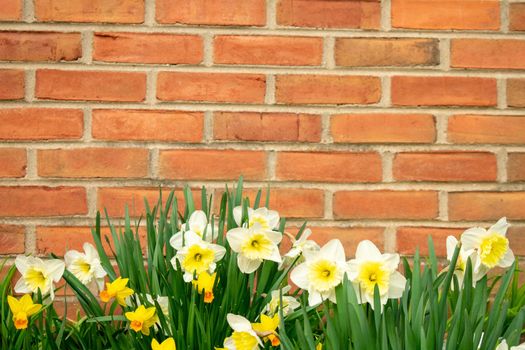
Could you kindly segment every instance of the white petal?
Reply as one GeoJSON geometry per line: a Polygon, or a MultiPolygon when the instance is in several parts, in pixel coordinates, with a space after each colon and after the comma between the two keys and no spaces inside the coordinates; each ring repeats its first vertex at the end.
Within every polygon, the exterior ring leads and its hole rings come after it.
{"type": "Polygon", "coordinates": [[[18,255],[15,260],[15,265],[17,269],[21,275],[25,275],[26,272],[28,268],[32,265],[32,261],[31,257],[29,257],[22,255],[18,255]]]}
{"type": "Polygon", "coordinates": [[[269,225],[271,229],[275,229],[278,227],[279,223],[280,217],[278,212],[273,210],[268,210],[267,217],[269,224],[269,225]]]}
{"type": "Polygon", "coordinates": [[[355,259],[353,259],[347,262],[347,273],[348,279],[351,281],[355,281],[357,278],[359,273],[359,269],[360,263],[355,259]]]}
{"type": "Polygon", "coordinates": [[[214,260],[215,262],[221,260],[224,256],[226,252],[226,250],[223,246],[215,244],[210,244],[211,249],[214,250],[214,260]]]}
{"type": "Polygon", "coordinates": [[[238,259],[237,259],[239,270],[244,273],[248,274],[253,272],[256,271],[261,264],[262,262],[261,260],[253,259],[249,259],[245,257],[242,255],[238,255],[238,259]]]}
{"type": "Polygon", "coordinates": [[[266,235],[273,243],[278,244],[280,243],[282,239],[282,235],[280,232],[274,231],[266,231],[265,233],[266,235]]]}
{"type": "Polygon", "coordinates": [[[388,295],[389,298],[400,298],[402,295],[404,291],[406,283],[406,278],[397,271],[394,271],[391,275],[390,277],[388,295]]]}
{"type": "Polygon", "coordinates": [[[493,233],[497,233],[502,235],[505,236],[508,228],[510,225],[507,223],[506,218],[506,217],[502,217],[498,222],[489,228],[488,232],[493,233]]]}
{"type": "Polygon", "coordinates": [[[242,215],[242,206],[238,206],[234,208],[233,209],[233,213],[234,219],[238,227],[239,226],[241,225],[242,215]]]}
{"type": "Polygon", "coordinates": [[[29,287],[25,282],[24,278],[20,278],[17,282],[14,288],[14,291],[17,293],[23,294],[28,293],[32,293],[33,291],[33,290],[29,288],[29,287]]]}
{"type": "Polygon", "coordinates": [[[509,348],[507,343],[505,339],[503,339],[501,343],[494,349],[497,350],[508,350],[509,348]]]}
{"type": "Polygon", "coordinates": [[[458,244],[458,241],[456,237],[452,236],[448,236],[446,239],[446,240],[447,260],[451,261],[455,250],[458,244]]]}
{"type": "Polygon", "coordinates": [[[196,233],[190,230],[191,231],[186,231],[184,234],[184,246],[189,247],[195,244],[199,244],[199,243],[203,242],[202,238],[196,233]]]}
{"type": "Polygon", "coordinates": [[[85,255],[88,261],[99,260],[100,258],[98,252],[95,247],[91,244],[87,242],[83,244],[83,248],[85,253],[85,255]]]}
{"type": "Polygon", "coordinates": [[[358,260],[370,260],[377,261],[381,260],[382,256],[381,252],[379,250],[375,245],[374,243],[369,240],[364,240],[359,243],[356,250],[355,258],[358,260]]]}
{"type": "Polygon", "coordinates": [[[318,305],[322,303],[323,299],[320,293],[316,292],[318,291],[309,291],[308,298],[309,307],[310,306],[314,306],[318,305]]]}
{"type": "Polygon", "coordinates": [[[80,258],[86,258],[85,254],[79,252],[75,250],[68,250],[64,255],[64,260],[66,265],[69,266],[76,260],[80,258]]]}
{"type": "Polygon", "coordinates": [[[501,260],[498,265],[499,266],[503,268],[506,268],[512,265],[515,259],[514,255],[511,249],[509,248],[508,247],[507,251],[501,260]]]}
{"type": "Polygon", "coordinates": [[[96,284],[97,286],[99,291],[100,291],[104,290],[105,280],[104,278],[96,278],[96,284]]]}
{"type": "Polygon", "coordinates": [[[227,316],[227,321],[230,326],[234,331],[241,332],[248,332],[252,331],[252,327],[250,321],[249,321],[245,318],[239,315],[228,313],[227,316]]]}
{"type": "Polygon", "coordinates": [[[62,261],[57,259],[53,259],[46,262],[46,269],[49,274],[53,280],[54,282],[58,282],[61,278],[64,272],[65,267],[65,263],[62,261]]]}
{"type": "Polygon", "coordinates": [[[202,229],[204,229],[208,223],[206,215],[203,210],[195,210],[191,215],[188,221],[190,227],[194,225],[198,226],[202,229]]]}
{"type": "Polygon", "coordinates": [[[319,256],[328,260],[342,262],[344,263],[346,260],[344,248],[340,240],[336,239],[333,239],[328,242],[321,248],[319,252],[319,256]]]}
{"type": "Polygon", "coordinates": [[[308,273],[308,268],[307,263],[302,263],[295,267],[292,271],[290,275],[290,278],[292,282],[300,288],[303,289],[308,289],[309,284],[308,273]]]}
{"type": "Polygon", "coordinates": [[[177,250],[179,250],[182,248],[183,244],[183,235],[182,231],[180,231],[176,233],[171,237],[169,242],[172,247],[177,250]]]}
{"type": "Polygon", "coordinates": [[[399,266],[400,258],[399,254],[393,254],[387,253],[382,255],[382,258],[385,266],[391,271],[397,270],[399,266]]]}
{"type": "Polygon", "coordinates": [[[278,247],[276,245],[272,251],[272,252],[271,256],[267,257],[266,260],[275,261],[273,262],[281,263],[282,261],[279,251],[278,247]]]}
{"type": "Polygon", "coordinates": [[[185,272],[183,276],[183,280],[186,282],[191,282],[193,279],[193,274],[188,272],[185,272]]]}
{"type": "Polygon", "coordinates": [[[483,236],[487,233],[485,229],[478,227],[474,227],[476,228],[472,228],[465,230],[461,236],[461,241],[463,248],[463,249],[467,250],[474,249],[478,249],[481,243],[481,240],[483,236]]]}
{"type": "Polygon", "coordinates": [[[240,252],[241,248],[241,246],[244,241],[249,235],[249,230],[245,228],[236,228],[229,230],[226,235],[228,242],[230,246],[234,252],[240,252]]]}

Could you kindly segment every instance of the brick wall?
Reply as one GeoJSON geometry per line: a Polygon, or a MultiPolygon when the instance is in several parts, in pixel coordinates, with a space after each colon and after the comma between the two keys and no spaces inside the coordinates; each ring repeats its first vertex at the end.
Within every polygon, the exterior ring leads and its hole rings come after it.
{"type": "Polygon", "coordinates": [[[87,238],[97,210],[106,207],[111,216],[120,217],[127,202],[135,215],[143,210],[142,197],[156,199],[158,186],[180,189],[185,182],[196,188],[204,184],[220,192],[225,181],[244,175],[250,188],[272,184],[272,206],[297,225],[307,218],[318,239],[342,238],[350,253],[359,239],[370,238],[386,250],[410,254],[432,234],[442,255],[445,237],[473,225],[487,225],[505,214],[514,225],[509,236],[515,252],[525,256],[525,3],[489,0],[432,1],[428,0],[357,1],[337,0],[0,0],[0,254],[63,252],[65,246],[76,247],[87,238]]]}

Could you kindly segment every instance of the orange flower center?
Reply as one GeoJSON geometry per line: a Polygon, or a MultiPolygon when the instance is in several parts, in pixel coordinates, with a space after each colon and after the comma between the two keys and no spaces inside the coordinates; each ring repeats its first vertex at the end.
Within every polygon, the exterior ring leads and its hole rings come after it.
{"type": "Polygon", "coordinates": [[[134,331],[139,332],[142,328],[143,322],[135,320],[133,321],[131,321],[130,326],[134,331]]]}
{"type": "Polygon", "coordinates": [[[26,329],[28,325],[28,319],[25,317],[15,317],[14,320],[15,328],[18,329],[26,329]]]}
{"type": "Polygon", "coordinates": [[[100,297],[101,301],[106,302],[108,302],[109,301],[111,297],[107,290],[104,290],[100,292],[100,297]]]}
{"type": "Polygon", "coordinates": [[[207,303],[211,303],[213,301],[214,297],[214,296],[212,291],[208,291],[204,293],[204,302],[207,303]]]}
{"type": "Polygon", "coordinates": [[[274,346],[275,347],[280,345],[280,341],[278,337],[274,334],[272,334],[268,336],[268,338],[271,342],[272,346],[274,346]]]}

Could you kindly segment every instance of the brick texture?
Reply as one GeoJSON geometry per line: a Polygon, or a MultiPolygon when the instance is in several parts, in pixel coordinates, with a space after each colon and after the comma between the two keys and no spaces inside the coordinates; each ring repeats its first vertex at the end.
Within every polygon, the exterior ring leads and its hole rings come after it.
{"type": "MultiPolygon", "coordinates": [[[[183,187],[187,182],[197,193],[204,185],[213,196],[212,208],[218,209],[225,182],[229,188],[243,175],[247,197],[253,202],[259,188],[271,187],[270,206],[287,219],[287,231],[294,233],[306,219],[320,244],[337,237],[343,241],[349,258],[360,240],[369,238],[384,250],[411,256],[419,245],[422,254],[428,253],[427,238],[432,236],[439,257],[445,256],[445,237],[473,226],[488,226],[504,215],[512,225],[509,235],[515,254],[525,258],[525,103],[525,2],[511,0],[251,0],[0,0],[0,199],[0,259],[23,253],[45,256],[52,252],[60,255],[91,240],[90,228],[98,211],[106,209],[119,225],[127,207],[135,219],[145,214],[144,197],[154,206],[162,187],[164,201],[173,189],[181,212],[184,204],[183,187]]],[[[201,205],[200,193],[194,194],[197,207],[201,205]]]]}

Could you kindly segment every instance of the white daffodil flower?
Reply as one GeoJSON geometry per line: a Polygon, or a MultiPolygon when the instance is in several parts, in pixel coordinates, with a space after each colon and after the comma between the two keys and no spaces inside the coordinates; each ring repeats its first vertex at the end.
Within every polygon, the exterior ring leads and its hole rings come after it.
{"type": "Polygon", "coordinates": [[[199,274],[205,271],[209,272],[210,274],[214,272],[216,267],[216,262],[222,259],[226,252],[225,248],[219,245],[210,243],[204,240],[196,233],[192,231],[186,231],[184,234],[185,245],[177,251],[177,255],[172,258],[171,262],[174,268],[177,269],[177,265],[176,260],[179,260],[181,266],[184,271],[184,280],[188,282],[192,281],[194,274],[200,275],[199,274]]]}
{"type": "Polygon", "coordinates": [[[232,335],[224,340],[224,347],[229,350],[254,350],[258,349],[263,346],[261,339],[257,336],[256,332],[253,330],[252,325],[249,320],[241,316],[228,313],[227,318],[228,323],[233,330],[232,335]]]}
{"type": "Polygon", "coordinates": [[[305,262],[299,265],[292,270],[290,277],[293,282],[300,288],[308,291],[308,301],[310,306],[314,306],[319,304],[324,300],[328,299],[335,303],[335,287],[341,283],[347,268],[344,249],[342,244],[338,239],[333,239],[327,243],[315,254],[305,256],[305,262]]]}
{"type": "MultiPolygon", "coordinates": [[[[257,209],[247,208],[248,214],[248,227],[250,227],[257,223],[265,230],[273,230],[277,228],[280,221],[279,212],[262,207],[257,209]]],[[[233,213],[234,219],[238,226],[241,226],[242,214],[242,207],[238,206],[233,209],[233,213]]]]}
{"type": "Polygon", "coordinates": [[[504,268],[511,266],[514,261],[514,255],[509,246],[509,242],[505,235],[509,225],[504,217],[486,231],[484,228],[477,227],[466,230],[461,236],[461,241],[463,248],[467,251],[473,250],[477,256],[475,261],[473,261],[473,269],[476,274],[483,275],[490,269],[497,266],[504,268]]]}
{"type": "Polygon", "coordinates": [[[95,283],[100,291],[104,289],[104,279],[107,274],[105,270],[101,266],[99,254],[93,245],[89,243],[84,243],[83,247],[84,253],[73,250],[67,251],[64,256],[66,267],[79,281],[85,285],[95,283]]]}
{"type": "Polygon", "coordinates": [[[293,260],[302,254],[305,255],[311,255],[316,253],[320,250],[320,246],[316,242],[312,240],[308,240],[308,238],[312,233],[310,229],[305,229],[303,233],[299,239],[294,241],[291,248],[282,258],[287,258],[293,260]]]}
{"type": "Polygon", "coordinates": [[[60,280],[64,272],[65,264],[62,260],[54,259],[44,261],[41,259],[36,257],[19,255],[15,260],[15,265],[21,277],[17,282],[14,289],[16,293],[36,293],[39,289],[42,295],[49,295],[52,301],[54,298],[54,284],[60,280]]]}
{"type": "Polygon", "coordinates": [[[181,249],[183,245],[183,233],[186,231],[191,231],[195,233],[206,241],[211,243],[215,237],[216,238],[217,233],[216,230],[212,230],[212,226],[208,222],[205,212],[201,210],[195,210],[190,216],[187,223],[183,224],[181,231],[176,233],[170,238],[170,242],[171,246],[177,250],[181,249]]]}
{"type": "MultiPolygon", "coordinates": [[[[458,280],[458,284],[462,287],[465,274],[466,264],[469,258],[470,258],[473,268],[476,263],[477,257],[473,250],[466,250],[461,245],[457,260],[454,273],[458,280]]],[[[459,243],[457,239],[453,236],[448,236],[446,240],[447,260],[452,261],[455,250],[459,243]]],[[[474,284],[484,276],[478,272],[473,270],[472,273],[473,282],[474,284]]]]}
{"type": "Polygon", "coordinates": [[[248,274],[254,272],[262,264],[263,260],[269,260],[281,263],[282,260],[279,252],[278,245],[282,239],[282,234],[279,232],[266,230],[257,222],[248,228],[241,227],[232,229],[227,232],[227,240],[232,250],[238,254],[237,259],[238,266],[241,272],[248,274]]]}
{"type": "MultiPolygon", "coordinates": [[[[509,347],[505,339],[503,339],[501,343],[497,346],[495,350],[509,350],[509,347]]],[[[510,347],[510,350],[525,350],[525,343],[522,343],[522,344],[515,346],[510,347]]]]}
{"type": "Polygon", "coordinates": [[[400,298],[405,288],[406,280],[397,270],[400,259],[398,254],[382,254],[376,246],[370,240],[364,240],[359,243],[356,251],[355,258],[348,262],[348,277],[352,282],[360,303],[369,302],[373,309],[374,305],[374,290],[376,285],[378,287],[382,305],[386,304],[389,298],[400,298]]]}
{"type": "Polygon", "coordinates": [[[272,316],[275,314],[279,313],[279,309],[283,308],[282,309],[283,315],[288,315],[300,306],[300,304],[295,297],[289,296],[284,295],[289,292],[291,287],[288,285],[283,288],[281,293],[278,289],[271,292],[271,299],[269,303],[265,307],[265,312],[272,316]],[[282,293],[282,305],[280,298],[282,293]]]}

